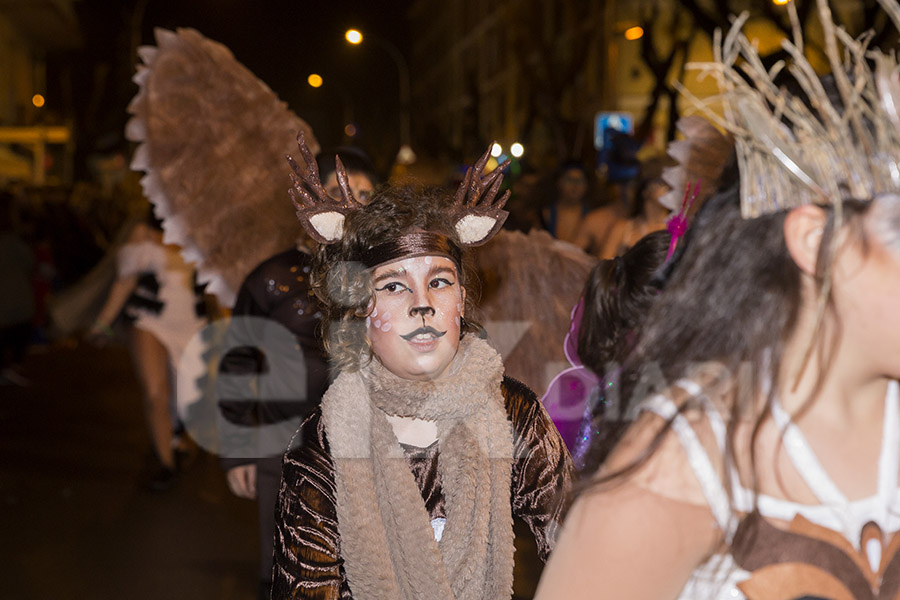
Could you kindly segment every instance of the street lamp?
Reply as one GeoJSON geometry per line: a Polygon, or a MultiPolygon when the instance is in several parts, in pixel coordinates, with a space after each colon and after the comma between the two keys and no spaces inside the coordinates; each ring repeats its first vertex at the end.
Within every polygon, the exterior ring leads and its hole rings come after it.
{"type": "MultiPolygon", "coordinates": [[[[380,46],[390,55],[398,70],[399,78],[400,124],[400,148],[396,159],[399,164],[405,165],[412,164],[417,159],[410,143],[410,77],[408,64],[402,54],[392,42],[377,36],[368,35],[367,39],[380,46]]],[[[359,45],[363,40],[363,34],[355,28],[345,31],[345,40],[354,45],[359,45]]]]}
{"type": "Polygon", "coordinates": [[[363,37],[360,31],[353,29],[349,29],[345,34],[345,39],[350,43],[356,45],[362,42],[363,37]]]}
{"type": "Polygon", "coordinates": [[[319,74],[313,73],[308,76],[307,81],[310,86],[314,88],[320,88],[323,84],[323,79],[319,74]]]}
{"type": "Polygon", "coordinates": [[[632,41],[637,40],[643,37],[644,31],[642,27],[638,26],[634,26],[625,30],[624,36],[627,40],[632,41]]]}

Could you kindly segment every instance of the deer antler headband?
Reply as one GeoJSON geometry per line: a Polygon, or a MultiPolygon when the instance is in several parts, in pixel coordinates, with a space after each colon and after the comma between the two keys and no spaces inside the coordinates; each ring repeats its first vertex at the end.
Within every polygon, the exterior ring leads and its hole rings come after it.
{"type": "MultiPolygon", "coordinates": [[[[479,246],[491,239],[501,227],[508,215],[503,208],[509,196],[509,190],[498,197],[503,169],[510,163],[506,161],[487,175],[482,174],[489,158],[489,149],[467,172],[460,187],[447,207],[447,217],[456,234],[455,239],[433,232],[411,232],[399,235],[396,239],[369,248],[358,258],[369,268],[404,257],[430,254],[447,255],[459,265],[461,253],[458,246],[479,246]]],[[[288,155],[287,159],[292,168],[290,194],[301,223],[313,239],[325,245],[343,240],[345,217],[352,212],[366,209],[355,197],[348,184],[347,175],[339,156],[336,161],[336,174],[341,193],[341,198],[332,198],[322,186],[316,164],[301,131],[297,139],[301,155],[306,165],[305,171],[288,155]]]]}

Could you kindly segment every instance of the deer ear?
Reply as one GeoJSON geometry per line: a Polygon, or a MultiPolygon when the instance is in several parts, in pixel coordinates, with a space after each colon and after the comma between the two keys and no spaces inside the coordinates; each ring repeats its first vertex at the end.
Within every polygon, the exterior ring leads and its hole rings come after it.
{"type": "Polygon", "coordinates": [[[510,163],[506,160],[487,176],[482,175],[490,154],[490,146],[472,168],[468,169],[464,179],[454,197],[453,203],[454,227],[458,236],[460,243],[466,246],[479,246],[491,239],[500,229],[508,216],[508,212],[502,209],[510,195],[509,189],[498,197],[501,184],[503,171],[510,163]]]}
{"type": "Polygon", "coordinates": [[[322,212],[306,216],[298,216],[308,233],[317,241],[324,244],[329,244],[338,241],[342,238],[343,234],[344,215],[338,212],[322,212]]]}
{"type": "Polygon", "coordinates": [[[341,240],[343,236],[343,229],[346,208],[336,207],[332,204],[315,202],[311,200],[309,193],[302,187],[295,184],[295,188],[289,189],[289,194],[296,210],[296,215],[302,226],[313,239],[322,244],[330,244],[341,240]]]}
{"type": "Polygon", "coordinates": [[[468,213],[463,216],[455,223],[455,229],[462,244],[468,246],[478,246],[484,244],[496,234],[502,226],[509,214],[506,210],[495,209],[483,214],[468,213]]]}

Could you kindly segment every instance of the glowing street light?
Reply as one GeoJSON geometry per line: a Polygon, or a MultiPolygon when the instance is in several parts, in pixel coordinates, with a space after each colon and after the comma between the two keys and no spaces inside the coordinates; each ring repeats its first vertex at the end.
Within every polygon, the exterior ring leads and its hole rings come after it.
{"type": "Polygon", "coordinates": [[[520,158],[524,153],[524,148],[521,143],[515,142],[510,147],[510,152],[514,158],[520,158]]]}
{"type": "Polygon", "coordinates": [[[314,88],[320,88],[323,84],[323,79],[319,74],[313,73],[308,76],[307,81],[310,86],[314,88]]]}
{"type": "Polygon", "coordinates": [[[624,31],[624,36],[627,40],[632,41],[637,40],[643,37],[644,31],[642,27],[638,26],[634,26],[629,28],[624,31]]]}
{"type": "Polygon", "coordinates": [[[360,31],[353,29],[348,29],[345,34],[345,39],[350,43],[356,45],[361,43],[363,39],[362,33],[360,31]]]}

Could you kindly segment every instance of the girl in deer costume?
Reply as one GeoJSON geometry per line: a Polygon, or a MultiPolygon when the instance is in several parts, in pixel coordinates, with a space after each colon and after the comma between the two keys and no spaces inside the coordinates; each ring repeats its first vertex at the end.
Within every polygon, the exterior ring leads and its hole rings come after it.
{"type": "Polygon", "coordinates": [[[313,285],[327,308],[326,345],[339,374],[323,398],[321,408],[303,423],[284,459],[280,496],[277,507],[273,598],[478,599],[511,598],[513,582],[513,515],[529,525],[542,560],[548,556],[572,471],[571,460],[553,424],[531,390],[505,375],[501,358],[464,318],[467,310],[465,247],[483,244],[497,232],[505,219],[505,195],[497,199],[502,167],[482,178],[487,152],[470,171],[454,198],[442,191],[388,186],[378,190],[364,209],[354,199],[339,161],[340,200],[325,193],[301,134],[299,140],[306,170],[291,161],[296,177],[291,191],[303,226],[322,245],[315,260],[313,285]]]}

